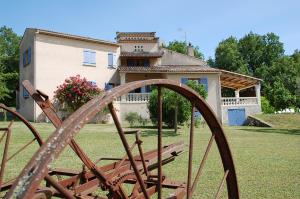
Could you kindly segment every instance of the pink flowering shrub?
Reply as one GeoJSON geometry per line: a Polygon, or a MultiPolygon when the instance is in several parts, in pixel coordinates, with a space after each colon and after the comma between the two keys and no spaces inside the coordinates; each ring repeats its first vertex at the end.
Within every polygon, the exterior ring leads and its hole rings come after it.
{"type": "Polygon", "coordinates": [[[57,90],[54,92],[55,96],[54,96],[60,103],[65,105],[67,109],[68,109],[73,112],[74,111],[90,100],[96,95],[100,95],[103,91],[94,84],[86,79],[87,78],[81,78],[80,75],[75,75],[77,76],[70,77],[66,79],[62,85],[57,86],[57,90]]]}

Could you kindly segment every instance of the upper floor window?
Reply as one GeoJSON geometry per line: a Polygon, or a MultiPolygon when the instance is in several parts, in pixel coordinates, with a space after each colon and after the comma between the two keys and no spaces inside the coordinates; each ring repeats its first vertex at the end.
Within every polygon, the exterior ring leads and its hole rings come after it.
{"type": "Polygon", "coordinates": [[[115,53],[108,53],[108,67],[116,68],[117,66],[117,57],[115,53]]]}
{"type": "Polygon", "coordinates": [[[143,52],[143,46],[141,45],[136,45],[138,46],[134,46],[134,51],[137,52],[143,52]]]}
{"type": "Polygon", "coordinates": [[[95,66],[96,64],[96,52],[91,50],[84,50],[83,53],[83,64],[87,65],[91,65],[95,66]]]}
{"type": "Polygon", "coordinates": [[[22,56],[23,59],[23,66],[26,66],[30,64],[31,62],[31,48],[30,46],[26,51],[25,49],[25,53],[24,51],[22,56]]]}
{"type": "Polygon", "coordinates": [[[150,60],[148,59],[127,59],[127,66],[143,66],[147,67],[150,66],[150,60]]]}

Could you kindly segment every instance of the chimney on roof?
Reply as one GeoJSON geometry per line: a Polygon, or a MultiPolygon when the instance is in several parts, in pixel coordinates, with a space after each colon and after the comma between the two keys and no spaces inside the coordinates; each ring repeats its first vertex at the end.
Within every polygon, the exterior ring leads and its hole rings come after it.
{"type": "Polygon", "coordinates": [[[194,57],[194,49],[192,45],[191,44],[190,42],[189,45],[187,47],[187,55],[190,56],[194,57]]]}

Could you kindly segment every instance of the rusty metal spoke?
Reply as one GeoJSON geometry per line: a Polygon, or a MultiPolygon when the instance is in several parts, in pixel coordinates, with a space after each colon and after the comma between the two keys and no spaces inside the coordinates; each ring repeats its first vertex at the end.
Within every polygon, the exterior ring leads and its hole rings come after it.
{"type": "Polygon", "coordinates": [[[33,139],[27,143],[23,146],[17,151],[8,158],[7,159],[8,162],[10,160],[22,151],[35,141],[36,141],[36,138],[33,139]]]}
{"type": "Polygon", "coordinates": [[[228,175],[229,171],[230,170],[226,170],[226,172],[225,172],[221,182],[218,188],[217,192],[215,196],[215,199],[219,199],[221,195],[225,182],[226,179],[228,175]]]}
{"type": "Polygon", "coordinates": [[[130,150],[129,151],[129,146],[127,141],[125,135],[118,118],[115,111],[115,108],[114,108],[112,103],[109,103],[108,106],[113,119],[117,129],[123,145],[127,154],[128,157],[135,173],[140,186],[144,195],[146,199],[150,199],[150,197],[147,192],[144,182],[139,171],[135,162],[132,154],[130,150]]]}
{"type": "Polygon", "coordinates": [[[158,86],[158,119],[157,117],[158,121],[157,125],[158,131],[158,138],[157,142],[158,146],[157,145],[158,151],[158,183],[157,187],[158,193],[158,199],[161,199],[162,195],[162,90],[161,86],[158,86]]]}
{"type": "Polygon", "coordinates": [[[190,130],[189,145],[189,153],[188,166],[188,170],[187,187],[187,199],[189,199],[191,198],[190,193],[191,195],[192,176],[192,171],[193,151],[194,135],[195,117],[194,112],[195,114],[195,107],[194,103],[192,103],[191,116],[190,130]]]}
{"type": "Polygon", "coordinates": [[[2,158],[0,173],[0,187],[1,187],[3,179],[5,168],[7,161],[8,152],[10,139],[11,137],[11,128],[14,122],[13,119],[9,124],[7,128],[6,135],[6,139],[5,143],[4,150],[2,158]]]}
{"type": "Polygon", "coordinates": [[[190,192],[191,192],[190,195],[191,197],[194,192],[198,182],[203,170],[205,164],[207,159],[207,157],[209,153],[213,142],[215,137],[215,133],[214,135],[213,133],[210,139],[207,147],[201,162],[195,178],[190,192]]]}

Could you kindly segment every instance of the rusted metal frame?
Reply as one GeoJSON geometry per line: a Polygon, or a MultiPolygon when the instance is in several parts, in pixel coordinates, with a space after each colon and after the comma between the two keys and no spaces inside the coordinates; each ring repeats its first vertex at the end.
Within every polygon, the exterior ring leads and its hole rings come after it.
{"type": "MultiPolygon", "coordinates": [[[[62,121],[61,120],[58,116],[52,104],[49,100],[48,96],[41,91],[37,90],[34,89],[34,88],[28,80],[24,80],[26,81],[23,81],[23,85],[25,88],[27,90],[34,100],[40,107],[45,114],[55,127],[57,128],[61,125],[62,121]]],[[[81,148],[75,141],[75,140],[71,139],[69,145],[70,143],[70,146],[77,155],[81,160],[91,171],[95,172],[95,175],[99,177],[103,182],[106,186],[110,186],[109,181],[108,183],[107,178],[104,173],[95,166],[95,165],[88,157],[81,148]]]]}
{"type": "Polygon", "coordinates": [[[186,195],[186,187],[178,187],[175,192],[175,193],[172,194],[172,196],[165,198],[168,199],[183,199],[186,195]]]}
{"type": "Polygon", "coordinates": [[[162,195],[162,89],[160,85],[158,85],[157,90],[158,88],[158,93],[157,97],[158,103],[158,110],[157,108],[158,114],[157,119],[158,121],[157,126],[158,130],[157,145],[158,151],[157,155],[158,159],[158,182],[157,187],[158,195],[158,199],[161,199],[162,195]]]}
{"type": "Polygon", "coordinates": [[[150,199],[150,198],[147,192],[145,185],[137,167],[132,154],[130,150],[129,151],[129,146],[120,123],[115,112],[112,102],[111,101],[108,105],[109,109],[115,124],[122,142],[132,166],[143,193],[146,199],[150,199]]]}
{"type": "Polygon", "coordinates": [[[100,161],[107,160],[111,160],[118,161],[123,159],[121,158],[113,158],[101,157],[103,158],[98,158],[100,159],[96,160],[94,164],[98,164],[100,161]]]}
{"type": "MultiPolygon", "coordinates": [[[[71,171],[66,173],[69,175],[75,174],[73,176],[73,177],[66,179],[60,181],[59,183],[66,187],[70,186],[76,181],[77,175],[75,175],[79,173],[73,172],[75,171],[71,171]]],[[[167,154],[172,154],[171,149],[178,150],[179,150],[178,146],[182,146],[183,148],[183,143],[181,142],[178,143],[169,145],[163,148],[163,157],[165,158],[167,154]]],[[[149,161],[148,165],[155,162],[157,155],[156,157],[157,150],[152,150],[154,151],[146,152],[145,154],[145,158],[146,156],[148,163],[149,161]]],[[[115,166],[113,166],[117,163],[111,163],[111,164],[100,167],[101,170],[105,172],[109,172],[114,170],[115,166]]],[[[125,172],[129,170],[127,169],[130,169],[130,162],[125,162],[119,170],[120,174],[125,172]]],[[[95,177],[95,175],[91,172],[87,172],[87,178],[89,181],[94,179],[95,177]]],[[[140,171],[142,167],[140,161],[138,164],[137,162],[137,166],[140,171]]],[[[59,175],[59,171],[51,171],[49,174],[54,174],[57,172],[58,172],[59,175]]],[[[157,166],[150,168],[150,170],[153,170],[157,168],[157,166]]],[[[133,158],[136,160],[139,156],[137,155],[133,158]]],[[[163,162],[163,164],[168,163],[169,161],[167,162],[163,162]]],[[[63,171],[64,173],[67,171],[63,171]]],[[[136,182],[135,180],[134,183],[136,182]]]]}
{"type": "MultiPolygon", "coordinates": [[[[128,156],[127,153],[117,165],[113,172],[108,176],[114,176],[118,170],[122,165],[128,156]]],[[[133,150],[136,145],[136,143],[135,141],[129,149],[130,152],[133,150]]]]}
{"type": "Polygon", "coordinates": [[[190,196],[191,198],[194,192],[201,175],[205,164],[207,159],[207,157],[209,153],[213,142],[215,137],[215,135],[213,134],[210,139],[207,147],[203,157],[202,159],[198,170],[193,183],[190,191],[190,196]]]}
{"type": "Polygon", "coordinates": [[[75,199],[75,198],[71,192],[66,189],[64,188],[66,187],[64,187],[55,181],[51,176],[47,175],[45,176],[45,180],[49,183],[58,191],[64,196],[69,199],[75,199]]]}
{"type": "Polygon", "coordinates": [[[219,199],[221,195],[224,185],[224,184],[229,172],[229,170],[225,170],[227,171],[225,172],[221,182],[218,188],[217,192],[215,196],[215,199],[219,199]]]}
{"type": "Polygon", "coordinates": [[[142,146],[141,147],[142,142],[139,136],[139,134],[137,134],[138,138],[137,136],[138,142],[138,148],[140,157],[142,161],[144,171],[147,177],[149,174],[148,169],[146,164],[144,155],[143,151],[142,146]]]}
{"type": "Polygon", "coordinates": [[[57,157],[68,142],[95,114],[104,108],[108,103],[130,91],[142,86],[159,84],[164,86],[181,94],[185,97],[191,100],[196,100],[196,107],[202,114],[212,132],[216,133],[216,141],[222,161],[224,169],[228,169],[231,171],[227,178],[228,198],[239,198],[239,194],[236,176],[232,156],[222,128],[216,117],[205,101],[196,93],[191,89],[184,85],[170,80],[153,80],[148,80],[137,82],[128,83],[113,89],[104,96],[98,97],[85,104],[72,115],[72,117],[67,119],[60,128],[56,129],[56,132],[49,137],[47,143],[51,144],[55,139],[58,146],[55,151],[47,148],[48,147],[41,147],[36,154],[43,159],[38,163],[33,161],[29,162],[16,181],[11,189],[8,193],[7,198],[13,197],[13,193],[18,194],[23,197],[30,195],[31,191],[35,189],[45,174],[43,170],[52,160],[53,156],[57,157]],[[26,178],[26,172],[33,168],[35,168],[31,173],[35,178],[34,183],[32,178],[26,178]],[[19,187],[26,188],[27,192],[23,192],[19,190],[15,193],[14,190],[19,187]],[[50,154],[46,155],[49,150],[50,154]]]}
{"type": "Polygon", "coordinates": [[[8,152],[10,139],[11,137],[11,128],[14,122],[13,119],[9,124],[7,128],[7,131],[5,132],[6,136],[5,144],[3,153],[1,165],[0,172],[0,188],[2,185],[3,177],[5,168],[7,161],[8,152]]]}
{"type": "Polygon", "coordinates": [[[135,134],[136,142],[138,146],[138,149],[141,160],[143,165],[144,171],[147,177],[149,175],[145,160],[143,151],[142,147],[142,143],[143,143],[140,137],[140,135],[141,131],[139,130],[134,130],[132,131],[126,131],[123,133],[128,134],[135,134]]]}
{"type": "Polygon", "coordinates": [[[7,159],[8,162],[10,160],[22,151],[26,148],[36,140],[36,138],[33,139],[27,143],[17,151],[8,158],[7,159]]]}
{"type": "Polygon", "coordinates": [[[187,191],[186,189],[187,195],[187,199],[190,199],[191,197],[190,192],[191,194],[192,178],[192,170],[193,152],[194,135],[195,117],[194,113],[195,111],[195,107],[194,102],[192,102],[191,117],[190,129],[189,144],[189,151],[188,168],[187,186],[187,191]]]}
{"type": "MultiPolygon", "coordinates": [[[[151,196],[157,192],[157,187],[158,186],[155,185],[151,186],[147,188],[147,192],[149,195],[150,196],[151,196]]],[[[138,193],[140,194],[136,196],[136,199],[144,199],[144,195],[142,193],[138,193]]]]}

